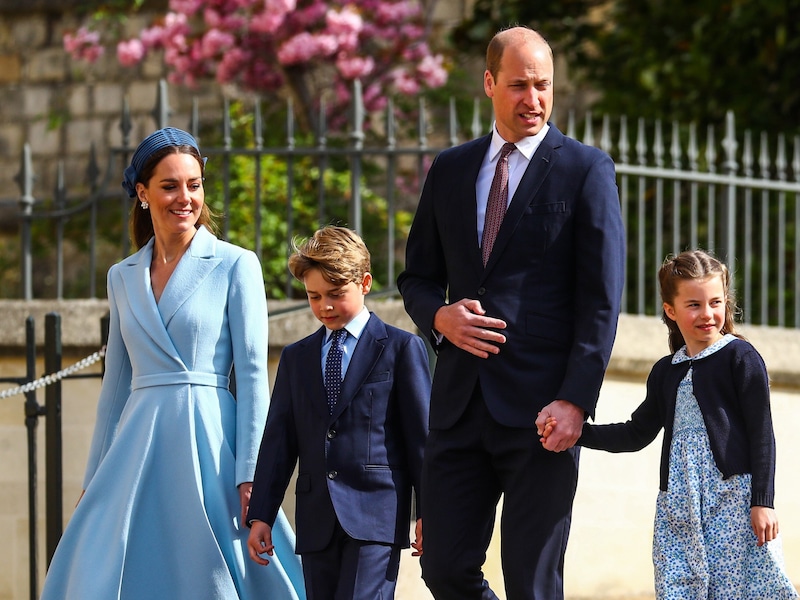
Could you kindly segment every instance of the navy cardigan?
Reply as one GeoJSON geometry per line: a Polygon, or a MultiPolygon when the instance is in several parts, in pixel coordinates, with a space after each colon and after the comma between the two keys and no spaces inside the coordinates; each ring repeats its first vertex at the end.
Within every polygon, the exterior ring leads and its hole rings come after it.
{"type": "Polygon", "coordinates": [[[662,358],[655,364],[648,377],[646,398],[627,422],[607,425],[584,424],[582,435],[578,442],[581,446],[613,452],[628,452],[640,450],[652,442],[663,426],[665,433],[661,452],[660,489],[667,490],[670,451],[678,385],[693,366],[693,390],[703,416],[715,462],[725,479],[737,474],[752,473],[751,506],[774,507],[775,443],[770,409],[768,376],[763,359],[751,344],[738,338],[704,358],[671,364],[672,355],[662,358]]]}

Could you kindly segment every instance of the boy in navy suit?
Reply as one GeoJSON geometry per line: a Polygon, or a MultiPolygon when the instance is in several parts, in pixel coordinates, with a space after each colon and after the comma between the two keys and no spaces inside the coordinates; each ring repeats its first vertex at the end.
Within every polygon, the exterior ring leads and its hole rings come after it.
{"type": "MultiPolygon", "coordinates": [[[[371,287],[370,254],[360,236],[345,227],[328,226],[319,230],[289,258],[290,273],[304,284],[312,313],[324,326],[311,335],[285,348],[280,358],[274,391],[259,453],[247,521],[251,528],[248,544],[251,559],[265,566],[272,553],[271,529],[298,459],[299,471],[296,486],[296,552],[301,555],[309,600],[394,598],[401,549],[409,546],[412,487],[416,495],[416,507],[420,506],[419,486],[427,429],[431,379],[424,340],[417,336],[386,324],[364,307],[364,299],[371,287]]],[[[421,517],[418,511],[413,556],[422,552],[421,517]]]]}

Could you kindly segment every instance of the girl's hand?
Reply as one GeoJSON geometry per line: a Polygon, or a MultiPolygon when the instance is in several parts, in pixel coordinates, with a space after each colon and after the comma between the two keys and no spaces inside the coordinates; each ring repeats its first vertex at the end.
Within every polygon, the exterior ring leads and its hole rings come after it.
{"type": "Polygon", "coordinates": [[[764,543],[771,541],[777,537],[779,530],[777,517],[775,511],[771,508],[760,506],[753,506],[751,509],[751,523],[753,531],[757,538],[757,544],[760,548],[764,543]]]}
{"type": "Polygon", "coordinates": [[[557,421],[555,417],[546,415],[543,422],[541,420],[543,417],[542,413],[540,412],[536,422],[537,428],[537,432],[540,436],[540,442],[544,445],[547,439],[551,434],[557,425],[557,421]]]}

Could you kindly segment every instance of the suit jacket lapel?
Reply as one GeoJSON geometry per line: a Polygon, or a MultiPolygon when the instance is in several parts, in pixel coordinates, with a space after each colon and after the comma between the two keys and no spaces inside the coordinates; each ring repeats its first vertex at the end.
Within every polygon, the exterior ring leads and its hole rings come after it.
{"type": "Polygon", "coordinates": [[[534,200],[553,165],[558,158],[558,154],[555,150],[562,145],[563,134],[551,124],[550,130],[534,153],[513,197],[501,225],[488,262],[484,271],[484,275],[490,271],[501,255],[504,248],[508,243],[527,208],[534,200]]]}
{"type": "Polygon", "coordinates": [[[385,325],[372,314],[362,332],[350,361],[342,386],[340,397],[333,414],[332,418],[338,417],[349,405],[368,377],[382,353],[385,347],[383,342],[388,336],[385,325]]]}
{"type": "Polygon", "coordinates": [[[474,265],[478,272],[484,271],[479,242],[477,236],[477,208],[476,183],[483,160],[491,141],[491,133],[478,140],[467,156],[464,165],[463,173],[474,173],[474,177],[465,176],[455,183],[454,193],[456,197],[465,199],[458,212],[462,217],[463,239],[475,241],[467,245],[467,250],[469,257],[469,262],[474,265]]]}

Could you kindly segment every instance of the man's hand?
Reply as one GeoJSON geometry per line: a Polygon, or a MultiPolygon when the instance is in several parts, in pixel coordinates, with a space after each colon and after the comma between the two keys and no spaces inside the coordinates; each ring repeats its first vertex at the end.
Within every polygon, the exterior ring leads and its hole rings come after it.
{"type": "Polygon", "coordinates": [[[498,354],[500,350],[497,344],[503,344],[506,340],[504,335],[494,330],[506,328],[506,322],[500,319],[485,316],[485,311],[478,300],[468,299],[463,299],[458,302],[441,307],[434,316],[434,329],[441,334],[457,347],[481,358],[486,358],[491,354],[498,354]]]}
{"type": "Polygon", "coordinates": [[[560,452],[573,447],[581,435],[584,419],[584,409],[566,400],[555,400],[543,408],[535,422],[538,434],[542,436],[546,430],[548,417],[554,418],[557,424],[547,436],[541,439],[543,445],[546,449],[556,452],[560,452]]]}
{"type": "Polygon", "coordinates": [[[249,555],[252,560],[261,565],[269,565],[269,560],[261,556],[265,553],[270,556],[273,556],[274,550],[271,534],[271,527],[266,523],[262,521],[252,521],[251,528],[247,543],[249,555]]]}

